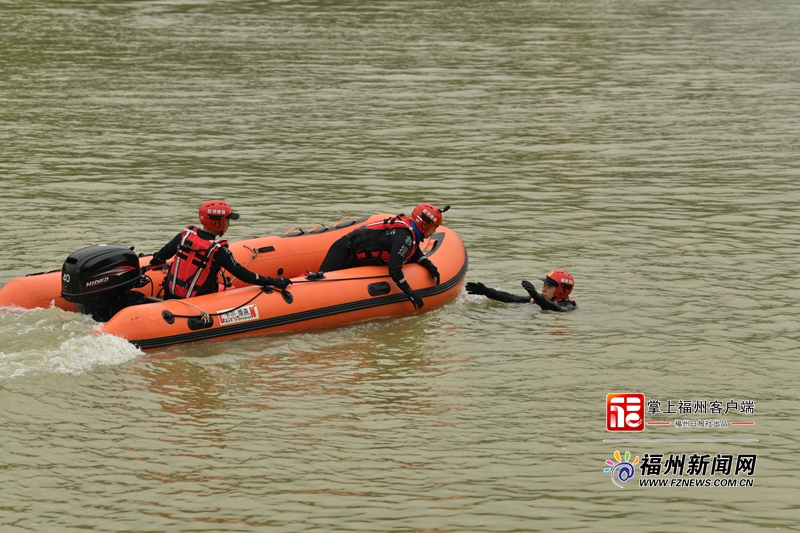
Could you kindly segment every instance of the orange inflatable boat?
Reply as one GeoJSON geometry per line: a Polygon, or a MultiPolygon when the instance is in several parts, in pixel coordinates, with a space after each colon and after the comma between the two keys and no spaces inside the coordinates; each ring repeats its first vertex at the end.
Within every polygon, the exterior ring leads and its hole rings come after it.
{"type": "Polygon", "coordinates": [[[458,294],[468,267],[468,256],[464,245],[455,231],[443,226],[422,243],[422,251],[438,268],[441,280],[438,286],[425,268],[414,263],[403,266],[405,278],[424,301],[424,307],[418,311],[391,279],[386,266],[370,266],[325,273],[321,278],[307,273],[317,271],[332,243],[357,227],[392,216],[381,214],[357,219],[347,218],[330,227],[320,224],[306,231],[294,228],[283,234],[232,242],[229,246],[238,262],[259,275],[289,277],[294,282],[285,290],[274,289],[270,292],[234,279],[234,287],[218,293],[179,300],[162,300],[157,297],[168,267],[149,268],[150,255],[138,257],[122,245],[98,245],[76,252],[68,257],[61,269],[13,279],[0,288],[0,307],[45,308],[54,306],[69,311],[90,314],[105,321],[97,326],[97,331],[122,337],[143,350],[204,340],[332,327],[373,318],[406,315],[430,310],[458,294]],[[88,278],[74,279],[80,266],[93,273],[88,278]],[[113,308],[113,312],[105,315],[97,310],[113,308]]]}

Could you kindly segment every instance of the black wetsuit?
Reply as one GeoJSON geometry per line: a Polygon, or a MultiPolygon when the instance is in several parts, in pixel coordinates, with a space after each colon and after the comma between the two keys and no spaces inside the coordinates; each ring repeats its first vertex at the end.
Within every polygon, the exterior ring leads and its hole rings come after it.
{"type": "Polygon", "coordinates": [[[512,294],[487,287],[482,283],[469,282],[466,287],[467,293],[474,294],[483,295],[491,299],[507,303],[534,303],[540,306],[544,310],[563,312],[571,311],[577,308],[577,303],[573,300],[567,299],[555,301],[548,300],[540,293],[534,290],[528,294],[530,295],[523,296],[512,294]]]}
{"type": "MultiPolygon", "coordinates": [[[[386,230],[367,230],[384,233],[373,242],[384,242],[383,250],[389,252],[388,270],[389,274],[398,287],[414,302],[415,307],[422,307],[422,301],[409,285],[404,276],[402,268],[405,263],[417,263],[424,267],[439,281],[438,272],[432,262],[426,258],[418,247],[407,260],[406,255],[413,245],[414,241],[410,230],[403,228],[394,228],[386,230]]],[[[323,272],[327,272],[368,265],[385,264],[374,259],[370,259],[360,262],[351,246],[351,233],[335,241],[330,248],[319,269],[323,272]]],[[[381,250],[369,250],[378,253],[381,250]]]]}
{"type": "MultiPolygon", "coordinates": [[[[218,284],[218,275],[220,268],[224,269],[237,278],[249,284],[260,285],[270,284],[271,278],[264,277],[250,271],[238,263],[227,245],[222,247],[214,254],[210,272],[203,285],[196,287],[197,295],[202,295],[217,292],[218,284]]],[[[153,255],[150,265],[163,264],[177,253],[183,232],[177,234],[174,238],[161,249],[153,255]]],[[[200,229],[196,235],[207,240],[214,240],[216,236],[200,229]]],[[[169,294],[165,289],[165,298],[173,298],[176,296],[169,294]]]]}

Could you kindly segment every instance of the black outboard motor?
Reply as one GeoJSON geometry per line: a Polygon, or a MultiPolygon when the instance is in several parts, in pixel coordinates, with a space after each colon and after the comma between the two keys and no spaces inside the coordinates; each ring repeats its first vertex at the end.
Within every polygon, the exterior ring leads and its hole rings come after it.
{"type": "Polygon", "coordinates": [[[144,301],[144,295],[130,290],[135,287],[140,287],[146,285],[146,280],[140,272],[138,256],[129,247],[113,244],[86,247],[73,253],[67,258],[62,267],[62,288],[61,297],[70,302],[76,304],[80,312],[92,316],[94,320],[105,322],[121,309],[144,301]]]}

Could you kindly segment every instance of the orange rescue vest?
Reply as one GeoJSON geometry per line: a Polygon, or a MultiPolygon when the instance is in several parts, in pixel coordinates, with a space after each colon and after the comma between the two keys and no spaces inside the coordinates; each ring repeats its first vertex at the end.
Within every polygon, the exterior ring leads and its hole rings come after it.
{"type": "Polygon", "coordinates": [[[196,233],[201,229],[195,226],[188,226],[182,233],[176,256],[165,279],[165,286],[170,293],[178,298],[186,298],[195,296],[199,287],[202,287],[214,270],[212,264],[214,255],[224,246],[228,246],[228,241],[223,239],[217,240],[208,240],[201,237],[196,233]]]}

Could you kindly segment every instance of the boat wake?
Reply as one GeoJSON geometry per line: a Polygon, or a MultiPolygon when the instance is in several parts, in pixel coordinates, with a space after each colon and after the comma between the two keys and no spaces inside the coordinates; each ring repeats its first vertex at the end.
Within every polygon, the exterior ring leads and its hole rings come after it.
{"type": "Polygon", "coordinates": [[[57,374],[84,374],[100,366],[117,365],[141,356],[142,352],[122,338],[109,335],[95,335],[94,328],[98,325],[90,317],[61,310],[57,308],[43,309],[0,308],[0,380],[12,379],[24,376],[43,376],[57,374]]]}

